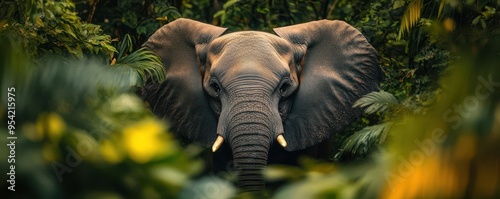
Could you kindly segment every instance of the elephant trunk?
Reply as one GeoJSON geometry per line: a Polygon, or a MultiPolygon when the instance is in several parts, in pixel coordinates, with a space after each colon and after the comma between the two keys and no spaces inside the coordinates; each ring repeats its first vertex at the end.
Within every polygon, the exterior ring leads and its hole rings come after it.
{"type": "Polygon", "coordinates": [[[249,135],[241,136],[235,140],[232,145],[234,162],[235,169],[237,173],[237,183],[240,188],[246,191],[257,191],[265,189],[265,183],[264,178],[262,173],[267,164],[268,151],[269,151],[268,142],[260,141],[248,141],[251,139],[256,139],[267,140],[267,138],[259,138],[249,133],[249,135]]]}
{"type": "Polygon", "coordinates": [[[265,186],[263,171],[267,164],[268,154],[271,143],[273,130],[270,120],[270,114],[265,111],[256,111],[255,107],[260,107],[265,104],[256,102],[254,103],[245,103],[244,108],[235,107],[235,111],[229,114],[231,119],[228,126],[228,131],[229,143],[232,149],[235,169],[237,173],[237,183],[240,188],[245,191],[256,191],[263,190],[265,186]]]}

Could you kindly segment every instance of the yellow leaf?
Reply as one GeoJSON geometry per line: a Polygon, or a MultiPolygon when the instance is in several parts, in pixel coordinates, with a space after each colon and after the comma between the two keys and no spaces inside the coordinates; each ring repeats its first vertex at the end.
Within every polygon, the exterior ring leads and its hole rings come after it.
{"type": "Polygon", "coordinates": [[[172,143],[165,142],[165,136],[169,135],[166,134],[163,126],[155,120],[151,119],[147,119],[147,120],[139,122],[128,127],[123,130],[123,144],[126,151],[132,160],[138,163],[145,163],[160,155],[165,155],[168,149],[172,148],[172,143]]]}
{"type": "Polygon", "coordinates": [[[448,32],[452,32],[455,28],[456,25],[454,20],[451,18],[447,18],[443,21],[443,25],[444,29],[448,32]]]}
{"type": "Polygon", "coordinates": [[[36,138],[41,138],[45,136],[48,136],[50,140],[54,142],[58,142],[59,140],[66,128],[66,125],[64,121],[60,116],[59,114],[55,113],[43,113],[38,116],[38,118],[36,124],[37,134],[36,138]]]}
{"type": "Polygon", "coordinates": [[[35,19],[35,27],[42,28],[40,27],[44,27],[44,24],[41,18],[39,17],[41,16],[36,16],[35,19]]]}
{"type": "Polygon", "coordinates": [[[43,159],[47,162],[53,162],[58,160],[59,156],[59,152],[57,149],[57,144],[54,144],[46,143],[42,146],[42,150],[41,151],[43,159]]]}
{"type": "Polygon", "coordinates": [[[119,150],[115,144],[114,144],[109,140],[103,140],[100,145],[100,150],[101,154],[106,161],[113,164],[121,162],[123,158],[123,155],[119,150]]]}
{"type": "Polygon", "coordinates": [[[402,18],[398,35],[397,40],[400,40],[402,36],[406,33],[409,33],[411,28],[415,25],[417,24],[421,17],[421,12],[423,5],[423,0],[413,0],[408,6],[402,18]]]}
{"type": "Polygon", "coordinates": [[[441,0],[438,12],[438,18],[441,16],[442,10],[446,1],[447,0],[441,0]]]}

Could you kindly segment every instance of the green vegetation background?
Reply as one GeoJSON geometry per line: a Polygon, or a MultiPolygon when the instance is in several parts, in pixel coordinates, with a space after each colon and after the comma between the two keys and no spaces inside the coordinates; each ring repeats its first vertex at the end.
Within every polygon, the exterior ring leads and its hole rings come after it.
{"type": "MultiPolygon", "coordinates": [[[[265,173],[270,182],[279,181],[287,185],[275,190],[267,190],[264,195],[275,198],[461,198],[477,197],[496,198],[500,197],[500,158],[496,153],[500,148],[500,58],[500,16],[498,0],[384,0],[362,1],[332,0],[313,1],[307,0],[284,1],[232,0],[227,1],[207,0],[196,1],[124,0],[117,1],[101,0],[62,1],[30,0],[20,1],[2,0],[0,4],[1,121],[2,148],[7,149],[9,132],[17,136],[15,152],[16,193],[7,189],[11,184],[3,179],[1,193],[9,198],[244,198],[252,196],[239,193],[232,183],[234,176],[231,172],[208,175],[204,170],[203,149],[190,145],[186,146],[168,134],[164,122],[154,117],[134,93],[148,74],[155,74],[160,82],[164,77],[161,72],[161,63],[155,55],[141,47],[148,37],[163,25],[181,16],[228,28],[232,31],[257,30],[271,32],[273,28],[322,19],[344,20],[360,30],[379,53],[379,60],[386,76],[381,86],[384,91],[368,94],[354,105],[366,108],[366,114],[337,136],[330,163],[304,159],[301,167],[281,166],[269,167],[265,173]],[[9,107],[15,107],[15,116],[7,111],[9,107]]],[[[1,172],[8,173],[11,164],[7,162],[9,150],[0,150],[1,172]]]]}

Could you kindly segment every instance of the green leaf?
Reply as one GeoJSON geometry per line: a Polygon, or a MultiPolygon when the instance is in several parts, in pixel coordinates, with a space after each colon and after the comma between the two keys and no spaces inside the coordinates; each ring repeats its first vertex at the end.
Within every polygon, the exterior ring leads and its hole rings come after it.
{"type": "Polygon", "coordinates": [[[438,13],[437,17],[439,18],[441,15],[442,11],[444,7],[444,5],[446,2],[446,0],[441,0],[440,3],[438,10],[438,13]]]}
{"type": "Polygon", "coordinates": [[[405,5],[405,1],[403,0],[398,0],[394,1],[393,5],[393,9],[397,9],[405,5]]]}
{"type": "Polygon", "coordinates": [[[476,16],[472,21],[471,25],[476,25],[479,21],[481,18],[481,16],[476,16]]]}
{"type": "Polygon", "coordinates": [[[46,27],[45,26],[45,24],[40,17],[41,16],[36,16],[35,19],[35,27],[40,28],[46,27]]]}
{"type": "Polygon", "coordinates": [[[137,16],[135,12],[131,11],[126,11],[122,16],[122,22],[126,25],[132,28],[135,28],[137,25],[137,16]]]}
{"type": "Polygon", "coordinates": [[[146,26],[138,26],[136,29],[138,35],[146,34],[147,29],[146,26]]]}
{"type": "Polygon", "coordinates": [[[480,19],[481,25],[482,28],[486,30],[487,28],[486,22],[482,19],[480,19]]]}
{"type": "Polygon", "coordinates": [[[295,180],[300,178],[301,177],[305,176],[305,172],[302,170],[296,167],[284,165],[269,165],[264,171],[264,175],[266,179],[270,181],[289,180],[295,180]]]}
{"type": "Polygon", "coordinates": [[[212,16],[215,18],[219,17],[220,16],[225,14],[226,13],[225,10],[221,10],[217,12],[212,16]]]}
{"type": "Polygon", "coordinates": [[[131,1],[129,0],[118,0],[117,2],[118,6],[122,8],[126,8],[128,4],[129,6],[131,3],[131,1]]]}
{"type": "Polygon", "coordinates": [[[115,58],[120,59],[124,56],[122,55],[124,55],[130,52],[132,52],[133,48],[133,45],[131,36],[128,34],[127,33],[119,44],[119,48],[118,51],[119,53],[117,57],[115,58]]]}
{"type": "Polygon", "coordinates": [[[74,38],[77,39],[77,37],[75,33],[74,34],[73,30],[69,24],[63,24],[62,27],[66,33],[70,35],[74,38]]]}
{"type": "Polygon", "coordinates": [[[366,108],[364,113],[371,114],[377,112],[383,112],[392,106],[396,106],[400,104],[393,94],[387,92],[382,90],[381,90],[377,92],[372,92],[362,97],[355,102],[354,101],[353,107],[359,107],[366,108]]]}
{"type": "Polygon", "coordinates": [[[356,132],[345,140],[339,152],[335,155],[334,159],[339,159],[343,154],[347,152],[354,155],[363,156],[365,155],[375,146],[381,145],[384,142],[389,130],[393,124],[391,121],[386,123],[366,127],[361,130],[356,132]]]}
{"type": "Polygon", "coordinates": [[[165,80],[165,75],[162,64],[158,56],[151,51],[145,48],[142,48],[128,55],[123,57],[117,58],[115,65],[111,65],[110,67],[118,72],[123,74],[124,77],[128,76],[131,86],[142,86],[145,82],[148,77],[152,77],[154,80],[159,82],[165,80]]]}
{"type": "Polygon", "coordinates": [[[227,1],[225,4],[224,2],[223,9],[225,10],[236,3],[240,1],[238,0],[231,0],[227,1]]]}
{"type": "Polygon", "coordinates": [[[216,176],[208,176],[203,178],[188,185],[180,194],[178,198],[182,199],[203,198],[212,198],[225,199],[236,198],[238,192],[235,186],[231,183],[216,176]],[[199,190],[212,190],[208,192],[199,190]]]}
{"type": "Polygon", "coordinates": [[[150,169],[151,176],[153,176],[153,179],[157,180],[167,185],[173,186],[180,187],[188,182],[188,175],[174,168],[163,166],[157,166],[155,167],[150,169]]]}
{"type": "Polygon", "coordinates": [[[354,180],[356,178],[351,178],[350,173],[344,172],[340,172],[336,175],[321,176],[314,178],[309,179],[290,184],[276,191],[272,198],[277,199],[288,199],[292,198],[307,199],[317,198],[321,199],[334,198],[364,198],[355,196],[358,186],[354,186],[348,183],[359,182],[354,180]]]}

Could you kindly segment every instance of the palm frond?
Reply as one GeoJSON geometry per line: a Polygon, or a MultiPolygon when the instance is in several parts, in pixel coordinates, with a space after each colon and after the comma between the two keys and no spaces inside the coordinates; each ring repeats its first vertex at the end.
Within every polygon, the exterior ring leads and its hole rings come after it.
{"type": "Polygon", "coordinates": [[[372,148],[381,144],[385,141],[387,135],[389,130],[393,124],[392,122],[388,122],[380,124],[366,127],[356,132],[345,140],[339,152],[335,155],[334,159],[339,159],[343,154],[347,152],[354,155],[358,156],[362,156],[367,154],[372,148]]]}
{"type": "Polygon", "coordinates": [[[147,78],[152,78],[157,81],[163,81],[165,77],[161,61],[153,52],[145,48],[141,48],[136,51],[133,51],[133,41],[130,35],[126,34],[122,40],[118,45],[118,51],[117,55],[113,60],[111,64],[111,69],[116,73],[120,74],[124,78],[128,78],[129,84],[131,86],[143,86],[147,78]]]}
{"type": "Polygon", "coordinates": [[[423,0],[413,0],[408,6],[402,18],[398,35],[397,40],[400,40],[401,38],[404,34],[409,32],[411,28],[417,24],[421,17],[421,11],[423,7],[423,0]]]}
{"type": "Polygon", "coordinates": [[[116,64],[109,66],[118,73],[122,74],[124,78],[129,76],[131,85],[136,86],[143,86],[147,78],[152,77],[156,81],[162,81],[165,79],[165,75],[161,61],[158,56],[151,51],[145,48],[139,49],[126,56],[118,58],[116,61],[116,64]]]}
{"type": "Polygon", "coordinates": [[[121,42],[119,43],[118,48],[118,56],[115,58],[120,59],[125,55],[132,52],[133,50],[133,44],[132,37],[128,34],[126,34],[121,42]]]}
{"type": "Polygon", "coordinates": [[[383,112],[389,108],[393,106],[396,106],[400,104],[393,94],[387,92],[382,90],[381,90],[377,92],[372,92],[362,97],[355,102],[354,101],[353,107],[361,107],[365,108],[366,106],[365,113],[370,114],[377,112],[383,112]]]}
{"type": "Polygon", "coordinates": [[[442,11],[446,2],[446,0],[441,0],[440,3],[438,11],[438,16],[436,17],[440,18],[442,11]]]}

